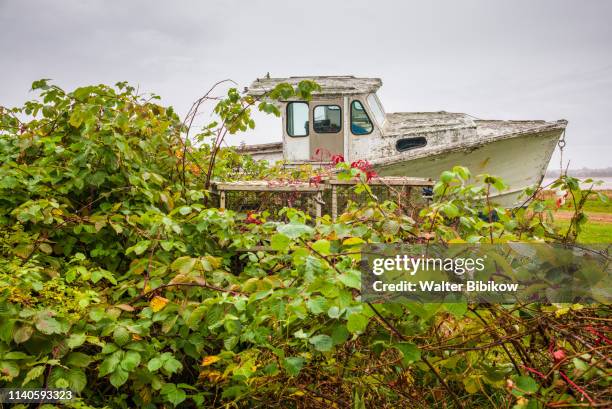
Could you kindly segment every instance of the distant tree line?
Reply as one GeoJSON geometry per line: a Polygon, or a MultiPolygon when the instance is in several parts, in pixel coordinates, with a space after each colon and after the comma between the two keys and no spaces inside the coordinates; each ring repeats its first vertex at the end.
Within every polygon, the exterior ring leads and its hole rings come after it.
{"type": "MultiPolygon", "coordinates": [[[[575,177],[612,177],[612,167],[603,168],[599,169],[592,169],[584,167],[580,169],[568,169],[568,175],[575,177]]],[[[546,177],[557,177],[559,173],[559,169],[549,169],[546,173],[546,177]]]]}

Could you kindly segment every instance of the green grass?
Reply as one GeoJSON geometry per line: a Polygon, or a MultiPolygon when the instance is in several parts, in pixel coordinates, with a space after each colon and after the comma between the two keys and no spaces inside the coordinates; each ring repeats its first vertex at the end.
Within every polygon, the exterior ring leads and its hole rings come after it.
{"type": "MultiPolygon", "coordinates": [[[[600,222],[588,221],[585,225],[582,226],[582,230],[578,237],[578,242],[583,244],[604,243],[612,243],[612,223],[606,223],[600,222]]],[[[556,221],[556,225],[562,229],[562,232],[566,232],[569,225],[569,220],[556,221]]]]}
{"type": "MultiPolygon", "coordinates": [[[[597,196],[591,196],[585,203],[583,210],[587,212],[608,213],[612,213],[612,199],[610,199],[606,202],[601,201],[597,196]]],[[[572,197],[568,197],[564,206],[562,206],[559,210],[573,211],[573,204],[571,198],[572,197]]],[[[554,198],[549,198],[545,200],[548,207],[552,209],[556,208],[554,198]]],[[[606,191],[605,195],[609,195],[606,191]]]]}

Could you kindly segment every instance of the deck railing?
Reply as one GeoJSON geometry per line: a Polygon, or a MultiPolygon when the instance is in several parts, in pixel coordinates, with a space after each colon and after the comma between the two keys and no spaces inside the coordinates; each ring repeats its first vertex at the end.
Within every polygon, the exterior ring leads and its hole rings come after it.
{"type": "MultiPolygon", "coordinates": [[[[315,182],[272,180],[258,180],[227,182],[217,181],[212,183],[213,192],[219,196],[219,208],[239,207],[233,210],[260,210],[267,207],[275,208],[288,206],[304,209],[316,217],[320,217],[324,214],[330,214],[333,221],[337,219],[339,210],[344,208],[349,200],[357,201],[356,196],[352,191],[355,186],[364,182],[354,178],[349,180],[339,180],[335,178],[323,178],[315,182]],[[231,193],[241,193],[239,197],[230,200],[231,193]]],[[[422,190],[433,186],[434,182],[430,179],[390,176],[373,178],[367,183],[377,198],[396,201],[400,206],[409,205],[416,209],[415,202],[422,201],[422,190]]]]}

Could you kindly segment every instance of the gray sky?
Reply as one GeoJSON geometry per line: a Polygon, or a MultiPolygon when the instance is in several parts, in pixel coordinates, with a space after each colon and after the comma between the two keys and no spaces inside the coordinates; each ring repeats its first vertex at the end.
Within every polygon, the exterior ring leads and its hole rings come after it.
{"type": "MultiPolygon", "coordinates": [[[[567,148],[572,167],[611,167],[612,140],[610,126],[612,99],[612,1],[527,0],[515,1],[468,0],[464,1],[291,1],[174,1],[0,0],[0,56],[0,104],[12,106],[32,97],[27,92],[33,79],[52,78],[56,84],[68,89],[92,83],[113,83],[124,80],[162,96],[164,104],[173,105],[181,114],[218,79],[233,78],[242,87],[269,71],[273,76],[350,74],[381,77],[384,85],[379,94],[387,112],[408,111],[438,111],[465,112],[484,119],[568,119],[567,148]]],[[[280,122],[267,118],[259,118],[257,133],[232,139],[231,143],[247,140],[250,144],[280,140],[280,122]]],[[[558,168],[558,152],[550,165],[558,168]]]]}

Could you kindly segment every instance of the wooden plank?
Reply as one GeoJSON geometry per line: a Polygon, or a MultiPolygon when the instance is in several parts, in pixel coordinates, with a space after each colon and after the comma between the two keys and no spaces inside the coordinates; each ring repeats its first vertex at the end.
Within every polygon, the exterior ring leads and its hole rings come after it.
{"type": "Polygon", "coordinates": [[[331,203],[332,211],[332,221],[336,222],[338,209],[337,208],[337,189],[338,189],[336,185],[332,185],[331,196],[332,205],[331,203]]]}
{"type": "Polygon", "coordinates": [[[220,207],[221,209],[225,209],[226,207],[226,193],[225,191],[221,191],[220,194],[220,207]]]}
{"type": "Polygon", "coordinates": [[[323,202],[322,200],[322,196],[321,192],[318,192],[316,196],[315,203],[315,213],[317,218],[320,218],[322,215],[322,207],[321,203],[323,202]]]}
{"type": "MultiPolygon", "coordinates": [[[[234,182],[212,182],[213,190],[222,191],[233,191],[292,192],[315,192],[322,191],[333,185],[356,185],[362,183],[354,178],[349,180],[325,179],[317,184],[307,183],[309,182],[286,183],[262,180],[234,182]]],[[[433,186],[434,182],[430,179],[406,177],[378,177],[370,180],[368,184],[375,186],[433,186]]]]}
{"type": "Polygon", "coordinates": [[[304,183],[304,184],[279,185],[274,184],[234,183],[215,183],[212,188],[218,191],[248,191],[271,192],[318,192],[326,189],[325,185],[320,184],[316,185],[304,183]]]}
{"type": "MultiPolygon", "coordinates": [[[[434,185],[434,181],[427,179],[418,178],[392,177],[382,177],[378,178],[372,178],[368,183],[369,185],[376,186],[420,186],[425,187],[434,185]]],[[[356,185],[360,183],[360,181],[353,179],[349,180],[345,180],[329,179],[321,182],[331,185],[356,185]]]]}

